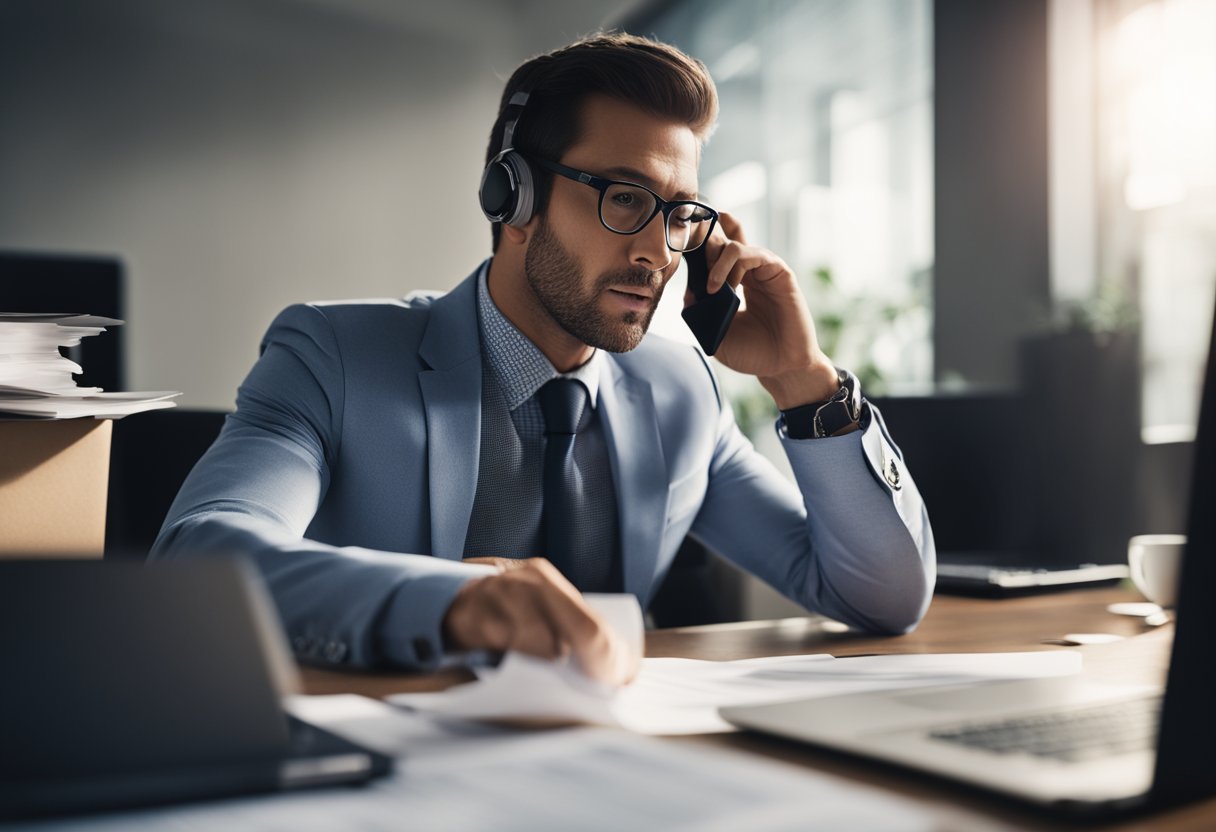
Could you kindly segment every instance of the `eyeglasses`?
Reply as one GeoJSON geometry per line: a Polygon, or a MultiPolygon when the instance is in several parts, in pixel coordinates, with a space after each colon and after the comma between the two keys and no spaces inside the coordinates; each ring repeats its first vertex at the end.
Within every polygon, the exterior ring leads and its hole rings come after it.
{"type": "Polygon", "coordinates": [[[629,236],[640,232],[659,213],[663,213],[666,243],[670,250],[685,253],[698,249],[711,234],[719,215],[715,210],[701,203],[685,200],[667,201],[645,186],[625,181],[606,179],[548,160],[528,157],[543,169],[597,189],[600,193],[598,211],[602,225],[611,232],[629,236]]]}

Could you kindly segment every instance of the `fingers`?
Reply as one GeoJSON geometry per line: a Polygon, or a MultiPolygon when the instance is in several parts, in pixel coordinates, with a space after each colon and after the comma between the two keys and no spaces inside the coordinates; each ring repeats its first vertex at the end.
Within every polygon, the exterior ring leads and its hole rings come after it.
{"type": "Polygon", "coordinates": [[[495,567],[501,572],[512,569],[520,568],[527,564],[530,560],[539,560],[535,558],[514,558],[492,557],[476,557],[472,558],[464,558],[463,563],[483,564],[495,567]]]}
{"type": "Polygon", "coordinates": [[[728,281],[733,288],[737,288],[749,271],[764,262],[767,252],[748,246],[737,241],[729,241],[723,246],[717,259],[710,271],[707,283],[708,291],[713,293],[719,290],[728,281]]]}
{"type": "Polygon", "coordinates": [[[710,294],[715,293],[727,282],[735,289],[750,275],[755,280],[768,280],[783,271],[789,271],[788,266],[772,252],[760,247],[750,245],[740,223],[734,216],[726,212],[721,212],[718,224],[709,240],[705,242],[707,262],[711,265],[706,288],[710,294]]]}
{"type": "Polygon", "coordinates": [[[571,654],[586,674],[596,679],[622,685],[636,670],[618,639],[563,575],[545,559],[534,558],[515,562],[498,574],[471,581],[458,592],[444,619],[445,638],[451,649],[513,650],[549,660],[571,654]]]}
{"type": "Polygon", "coordinates": [[[719,225],[727,238],[748,245],[748,241],[741,225],[735,216],[727,212],[719,212],[719,225]]]}
{"type": "Polygon", "coordinates": [[[544,592],[539,597],[545,613],[568,646],[571,653],[586,675],[598,680],[622,685],[627,679],[622,667],[624,646],[599,615],[585,601],[573,586],[549,562],[545,561],[537,566],[552,582],[553,592],[544,592]]]}
{"type": "Polygon", "coordinates": [[[730,241],[723,246],[717,259],[710,270],[707,283],[707,289],[711,294],[719,290],[723,284],[728,283],[736,289],[746,278],[749,286],[767,282],[782,274],[792,274],[787,264],[772,252],[762,248],[748,245],[735,241],[730,241]]]}
{"type": "Polygon", "coordinates": [[[732,270],[739,260],[741,252],[741,246],[733,241],[727,241],[719,250],[716,260],[712,264],[708,274],[707,285],[707,291],[711,294],[716,293],[728,278],[732,270]]]}

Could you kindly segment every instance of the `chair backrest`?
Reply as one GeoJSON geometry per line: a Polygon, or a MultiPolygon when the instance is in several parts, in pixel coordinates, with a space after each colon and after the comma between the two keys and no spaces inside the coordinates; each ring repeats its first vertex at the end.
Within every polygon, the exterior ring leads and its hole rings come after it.
{"type": "Polygon", "coordinates": [[[1024,401],[1017,393],[991,393],[906,397],[876,397],[871,399],[880,409],[928,507],[939,553],[972,552],[1026,552],[1034,550],[1036,528],[1029,521],[1025,482],[1030,473],[1022,429],[1024,401]]]}
{"type": "Polygon", "coordinates": [[[225,411],[190,410],[176,408],[138,414],[115,422],[112,443],[106,526],[106,558],[110,560],[142,560],[148,552],[181,485],[198,460],[218,436],[227,415],[225,411]]]}

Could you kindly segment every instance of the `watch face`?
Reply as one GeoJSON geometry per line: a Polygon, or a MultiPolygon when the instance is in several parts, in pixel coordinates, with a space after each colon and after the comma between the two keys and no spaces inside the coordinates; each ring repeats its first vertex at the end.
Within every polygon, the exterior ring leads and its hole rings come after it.
{"type": "Polygon", "coordinates": [[[821,437],[831,436],[854,423],[849,405],[843,397],[835,397],[820,407],[816,413],[815,422],[816,436],[821,437]]]}

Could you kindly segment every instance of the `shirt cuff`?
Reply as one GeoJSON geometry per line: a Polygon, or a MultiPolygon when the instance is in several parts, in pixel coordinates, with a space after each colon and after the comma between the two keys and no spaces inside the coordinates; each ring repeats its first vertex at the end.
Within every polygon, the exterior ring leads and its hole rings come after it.
{"type": "Polygon", "coordinates": [[[442,622],[457,592],[470,580],[497,574],[498,570],[490,565],[466,564],[436,559],[443,567],[430,574],[413,578],[401,585],[390,598],[377,628],[378,653],[382,659],[392,664],[425,671],[432,671],[454,663],[454,656],[445,656],[443,648],[442,622]]]}

